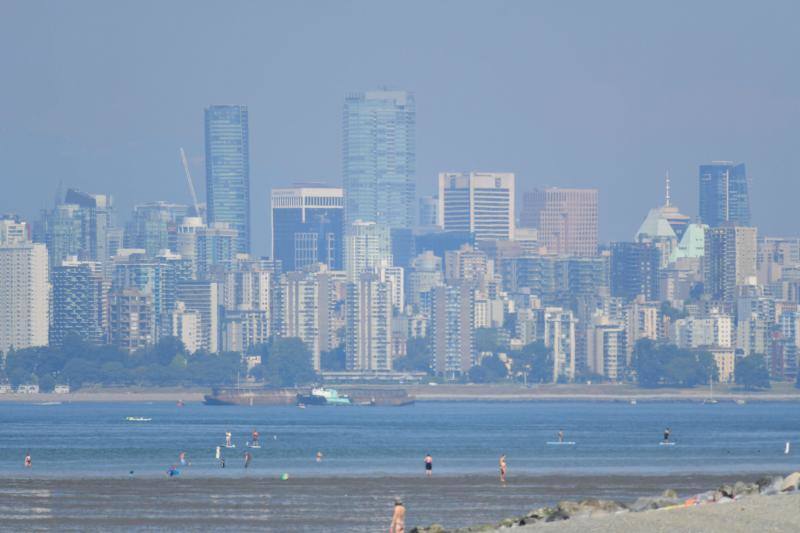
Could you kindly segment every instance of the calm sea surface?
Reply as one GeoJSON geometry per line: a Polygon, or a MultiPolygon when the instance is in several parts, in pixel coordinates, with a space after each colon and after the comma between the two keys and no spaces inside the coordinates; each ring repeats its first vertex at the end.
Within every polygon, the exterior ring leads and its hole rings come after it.
{"type": "Polygon", "coordinates": [[[800,447],[800,406],[792,403],[717,404],[659,403],[423,403],[401,408],[363,407],[219,407],[191,404],[181,407],[170,404],[78,404],[44,405],[0,404],[0,472],[3,476],[64,477],[121,477],[133,470],[136,476],[162,476],[183,450],[191,463],[180,475],[201,477],[257,475],[266,476],[378,476],[419,475],[425,453],[433,455],[435,472],[454,475],[495,473],[499,454],[506,453],[511,471],[533,475],[560,474],[580,475],[625,474],[666,475],[686,473],[755,473],[796,469],[800,447]],[[241,460],[253,428],[262,434],[263,449],[250,451],[254,458],[247,473],[241,460]],[[225,430],[231,430],[237,448],[223,450],[228,466],[222,470],[213,456],[216,446],[224,443],[225,430]],[[548,446],[560,428],[575,446],[548,446]],[[659,446],[664,426],[671,426],[675,447],[659,446]],[[30,450],[35,467],[29,471],[21,468],[26,450],[30,450]],[[126,422],[128,416],[153,418],[150,422],[126,422]],[[783,454],[786,441],[792,442],[791,454],[783,454]],[[318,450],[325,455],[321,464],[314,460],[318,450]]]}

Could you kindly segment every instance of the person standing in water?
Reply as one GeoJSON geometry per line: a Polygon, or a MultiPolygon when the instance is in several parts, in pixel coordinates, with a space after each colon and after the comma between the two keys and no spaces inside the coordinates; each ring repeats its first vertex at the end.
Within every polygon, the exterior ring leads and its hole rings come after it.
{"type": "Polygon", "coordinates": [[[506,460],[506,456],[507,455],[503,454],[500,457],[499,462],[500,476],[501,482],[506,483],[507,464],[506,460]]]}
{"type": "Polygon", "coordinates": [[[244,467],[246,470],[249,466],[252,459],[252,454],[251,456],[250,452],[245,452],[244,457],[244,467]]]}
{"type": "Polygon", "coordinates": [[[404,533],[405,529],[404,527],[406,510],[400,498],[395,500],[395,505],[392,520],[390,527],[389,533],[404,533]]]}
{"type": "Polygon", "coordinates": [[[323,456],[322,452],[320,451],[319,450],[316,454],[316,462],[322,462],[323,456]]]}
{"type": "Polygon", "coordinates": [[[429,453],[425,455],[424,461],[426,473],[427,476],[430,477],[432,476],[432,457],[429,453]]]}
{"type": "Polygon", "coordinates": [[[186,452],[181,451],[179,455],[179,462],[182,466],[186,466],[187,464],[186,456],[186,452]]]}
{"type": "Polygon", "coordinates": [[[559,444],[564,442],[564,434],[563,430],[560,430],[557,435],[559,444]]]}
{"type": "Polygon", "coordinates": [[[670,434],[671,436],[671,431],[669,427],[667,427],[664,431],[663,438],[664,436],[664,440],[662,440],[666,443],[669,442],[670,434]]]}
{"type": "Polygon", "coordinates": [[[231,447],[232,445],[232,440],[231,442],[232,435],[230,431],[226,431],[225,436],[226,439],[225,444],[226,447],[231,447]]]}
{"type": "Polygon", "coordinates": [[[26,452],[26,454],[24,460],[24,464],[25,468],[31,468],[32,466],[32,459],[30,453],[31,452],[26,452]]]}
{"type": "Polygon", "coordinates": [[[260,435],[258,431],[254,429],[252,433],[252,440],[251,445],[255,447],[260,447],[259,440],[260,435]]]}

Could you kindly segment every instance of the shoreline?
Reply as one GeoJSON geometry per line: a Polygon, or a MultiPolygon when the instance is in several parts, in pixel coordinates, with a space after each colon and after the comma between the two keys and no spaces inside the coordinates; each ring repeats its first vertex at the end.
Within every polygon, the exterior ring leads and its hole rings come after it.
{"type": "MultiPolygon", "coordinates": [[[[679,402],[700,403],[708,398],[708,391],[703,388],[687,389],[642,389],[628,385],[539,385],[529,388],[512,385],[469,385],[449,384],[432,386],[415,384],[411,385],[376,385],[375,388],[403,388],[419,402],[605,402],[618,403],[679,402]]],[[[205,395],[210,393],[210,389],[199,388],[181,389],[87,389],[65,394],[46,393],[28,394],[6,393],[0,395],[0,403],[102,403],[186,402],[191,403],[202,402],[205,395]]],[[[782,383],[767,391],[744,391],[732,386],[721,386],[714,392],[714,399],[720,403],[800,402],[800,390],[787,383],[782,383]]],[[[342,385],[335,387],[345,393],[349,387],[358,387],[354,385],[342,385]]]]}

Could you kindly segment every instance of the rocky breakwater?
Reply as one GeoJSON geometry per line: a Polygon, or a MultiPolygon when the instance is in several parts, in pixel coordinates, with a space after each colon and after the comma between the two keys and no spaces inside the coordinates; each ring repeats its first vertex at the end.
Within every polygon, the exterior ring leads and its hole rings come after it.
{"type": "Polygon", "coordinates": [[[425,527],[413,527],[410,533],[467,533],[486,532],[579,518],[591,518],[626,513],[635,513],[661,509],[673,509],[726,502],[757,495],[769,495],[800,491],[800,471],[786,476],[765,477],[753,482],[738,481],[732,484],[724,484],[715,489],[688,497],[680,497],[673,489],[667,489],[661,495],[640,497],[633,502],[625,503],[608,500],[588,499],[577,502],[563,501],[554,506],[537,508],[520,517],[507,518],[495,524],[488,524],[457,528],[449,528],[436,524],[425,527]]]}

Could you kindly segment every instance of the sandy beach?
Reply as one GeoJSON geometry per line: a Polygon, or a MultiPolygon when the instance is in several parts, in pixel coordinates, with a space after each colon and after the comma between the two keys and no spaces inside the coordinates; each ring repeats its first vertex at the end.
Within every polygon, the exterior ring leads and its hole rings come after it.
{"type": "Polygon", "coordinates": [[[765,533],[769,532],[786,533],[800,530],[800,494],[789,495],[753,496],[730,502],[679,509],[668,509],[634,513],[628,513],[599,517],[580,517],[560,522],[546,523],[520,527],[516,531],[551,533],[632,533],[636,532],[659,533],[765,533]]]}

